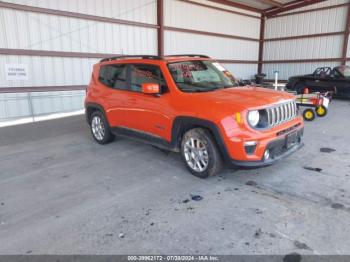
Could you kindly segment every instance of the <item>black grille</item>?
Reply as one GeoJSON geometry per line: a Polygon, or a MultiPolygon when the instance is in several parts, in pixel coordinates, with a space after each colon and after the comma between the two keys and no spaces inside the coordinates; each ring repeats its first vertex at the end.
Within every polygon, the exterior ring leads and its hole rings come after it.
{"type": "Polygon", "coordinates": [[[290,120],[296,117],[297,115],[297,107],[295,101],[291,101],[289,102],[277,105],[267,109],[268,121],[270,127],[272,127],[281,124],[290,120]]]}

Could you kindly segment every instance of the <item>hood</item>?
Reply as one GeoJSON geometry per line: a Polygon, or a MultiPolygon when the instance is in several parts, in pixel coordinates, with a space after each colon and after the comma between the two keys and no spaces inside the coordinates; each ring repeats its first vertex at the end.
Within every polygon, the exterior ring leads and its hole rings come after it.
{"type": "Polygon", "coordinates": [[[277,104],[284,102],[288,100],[294,100],[295,98],[293,95],[286,92],[271,90],[273,89],[262,88],[256,87],[247,86],[243,87],[238,87],[222,89],[210,92],[202,93],[197,93],[202,100],[210,105],[212,104],[237,108],[240,110],[265,108],[272,105],[277,104]]]}
{"type": "Polygon", "coordinates": [[[292,80],[296,80],[300,78],[313,76],[313,74],[306,74],[304,75],[298,75],[289,77],[289,81],[292,80]]]}

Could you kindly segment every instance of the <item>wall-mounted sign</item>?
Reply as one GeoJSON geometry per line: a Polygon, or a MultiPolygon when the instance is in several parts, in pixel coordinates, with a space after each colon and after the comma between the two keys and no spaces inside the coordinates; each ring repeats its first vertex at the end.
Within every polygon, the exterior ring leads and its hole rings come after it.
{"type": "Polygon", "coordinates": [[[23,64],[5,64],[5,68],[6,78],[8,80],[28,80],[28,73],[27,66],[23,64]]]}

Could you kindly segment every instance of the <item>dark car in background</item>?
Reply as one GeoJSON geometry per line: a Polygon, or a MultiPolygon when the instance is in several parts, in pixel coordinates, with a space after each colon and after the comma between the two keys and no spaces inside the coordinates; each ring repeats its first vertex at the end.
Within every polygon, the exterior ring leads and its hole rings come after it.
{"type": "Polygon", "coordinates": [[[321,67],[316,69],[313,74],[304,75],[300,76],[296,76],[290,77],[286,87],[291,90],[295,91],[300,94],[300,93],[304,93],[304,89],[308,88],[310,92],[325,92],[329,91],[334,92],[335,97],[343,97],[350,98],[350,66],[338,66],[333,68],[327,67],[321,67]]]}

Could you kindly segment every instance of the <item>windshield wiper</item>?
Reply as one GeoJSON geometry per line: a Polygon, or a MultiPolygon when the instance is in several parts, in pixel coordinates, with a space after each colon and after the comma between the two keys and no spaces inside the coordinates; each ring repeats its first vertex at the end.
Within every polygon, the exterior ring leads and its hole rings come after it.
{"type": "Polygon", "coordinates": [[[238,85],[225,85],[224,87],[225,89],[230,88],[238,87],[238,85]]]}
{"type": "Polygon", "coordinates": [[[181,88],[182,91],[198,92],[206,92],[213,91],[218,89],[222,89],[222,87],[212,87],[210,88],[181,88]]]}

